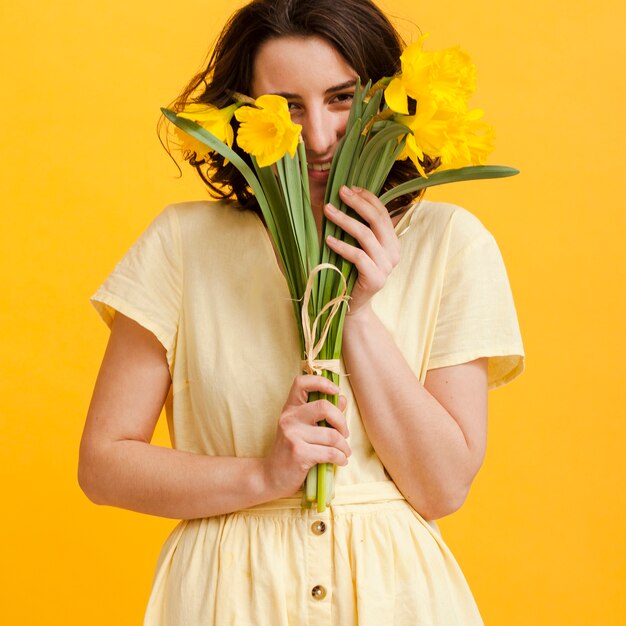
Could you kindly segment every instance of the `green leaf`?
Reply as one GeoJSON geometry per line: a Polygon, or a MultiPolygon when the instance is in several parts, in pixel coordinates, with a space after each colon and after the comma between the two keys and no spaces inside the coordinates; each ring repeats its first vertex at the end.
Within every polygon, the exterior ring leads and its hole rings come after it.
{"type": "MultiPolygon", "coordinates": [[[[294,181],[294,164],[291,156],[287,155],[275,164],[278,174],[278,178],[285,202],[283,211],[276,215],[276,219],[279,224],[286,242],[288,242],[287,248],[290,254],[288,262],[294,268],[298,268],[298,274],[306,274],[306,256],[304,236],[304,232],[300,232],[300,223],[299,216],[302,212],[301,206],[301,196],[297,196],[301,189],[298,173],[294,181]]],[[[298,288],[300,297],[304,289],[304,285],[301,279],[298,288]]]]}
{"type": "Polygon", "coordinates": [[[319,261],[320,254],[317,227],[311,208],[309,182],[305,147],[303,142],[299,142],[298,149],[302,186],[304,213],[306,237],[307,261],[307,275],[311,270],[319,261]]]}
{"type": "Polygon", "coordinates": [[[346,181],[353,162],[357,156],[357,149],[359,145],[362,125],[360,119],[357,119],[354,124],[346,134],[342,140],[341,144],[336,151],[331,168],[327,185],[325,197],[325,203],[331,202],[336,207],[338,204],[338,195],[339,189],[346,181]]]}
{"type": "Polygon", "coordinates": [[[373,117],[379,113],[380,105],[383,94],[383,91],[378,91],[371,97],[369,102],[366,105],[364,109],[362,114],[363,124],[367,124],[370,120],[373,117]]]}
{"type": "MultiPolygon", "coordinates": [[[[358,154],[361,141],[361,120],[357,119],[347,134],[343,137],[342,142],[335,154],[333,161],[334,166],[331,170],[327,184],[325,203],[329,202],[341,210],[346,210],[339,197],[339,190],[342,184],[350,184],[350,174],[358,158],[358,154]]],[[[339,256],[324,243],[328,235],[342,238],[343,231],[331,221],[326,219],[324,214],[322,221],[322,245],[320,262],[337,265],[339,261],[339,256]]],[[[337,290],[339,277],[333,271],[323,271],[320,276],[318,287],[318,302],[327,302],[337,290]]]]}
{"type": "MultiPolygon", "coordinates": [[[[361,186],[365,186],[371,171],[384,148],[388,143],[405,136],[410,132],[406,126],[393,122],[387,122],[384,127],[371,137],[364,148],[359,160],[357,170],[357,180],[361,186]]],[[[393,143],[394,148],[397,144],[393,143]]]]}
{"type": "Polygon", "coordinates": [[[384,193],[380,198],[381,202],[385,204],[394,199],[403,195],[434,186],[456,182],[481,179],[486,179],[508,177],[518,174],[519,170],[508,166],[487,165],[483,166],[471,166],[455,169],[447,170],[429,175],[427,178],[419,177],[406,182],[384,193]]]}
{"type": "Polygon", "coordinates": [[[353,100],[348,119],[346,128],[351,128],[355,121],[362,116],[363,100],[368,91],[372,81],[368,82],[365,88],[362,88],[360,78],[357,77],[355,86],[355,90],[353,100]]]}

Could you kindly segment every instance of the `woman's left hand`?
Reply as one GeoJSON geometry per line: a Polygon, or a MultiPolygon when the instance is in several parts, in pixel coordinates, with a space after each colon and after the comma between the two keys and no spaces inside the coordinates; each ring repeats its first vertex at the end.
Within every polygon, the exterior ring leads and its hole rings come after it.
{"type": "Polygon", "coordinates": [[[349,216],[329,204],[324,207],[326,217],[353,237],[359,244],[360,248],[334,238],[327,238],[327,244],[330,248],[348,261],[352,262],[358,271],[358,277],[353,289],[349,305],[348,315],[352,317],[368,310],[372,296],[381,290],[394,267],[398,264],[400,257],[400,244],[391,218],[386,208],[372,192],[355,187],[350,188],[343,186],[340,191],[340,196],[344,203],[350,207],[364,219],[365,224],[349,216]]]}

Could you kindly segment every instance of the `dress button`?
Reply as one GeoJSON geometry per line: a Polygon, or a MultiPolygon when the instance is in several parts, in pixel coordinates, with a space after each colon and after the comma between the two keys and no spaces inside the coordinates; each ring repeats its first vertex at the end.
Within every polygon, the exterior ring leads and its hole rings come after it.
{"type": "Polygon", "coordinates": [[[323,586],[319,585],[316,585],[311,591],[311,595],[317,600],[323,600],[326,596],[326,590],[323,586]]]}
{"type": "Polygon", "coordinates": [[[311,529],[314,534],[318,535],[322,535],[326,530],[326,525],[324,521],[318,520],[311,525],[311,529]]]}

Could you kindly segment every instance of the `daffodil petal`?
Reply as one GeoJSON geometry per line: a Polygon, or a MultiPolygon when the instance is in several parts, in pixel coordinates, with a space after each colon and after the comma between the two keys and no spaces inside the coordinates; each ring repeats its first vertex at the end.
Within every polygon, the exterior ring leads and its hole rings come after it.
{"type": "Polygon", "coordinates": [[[294,124],[294,129],[292,132],[292,136],[290,144],[288,151],[291,157],[294,157],[296,151],[298,146],[300,134],[302,129],[302,125],[294,124]]]}
{"type": "Polygon", "coordinates": [[[240,122],[245,122],[253,119],[253,117],[255,110],[252,106],[242,106],[235,111],[235,118],[240,122]]]}
{"type": "Polygon", "coordinates": [[[405,151],[422,177],[426,178],[427,175],[420,161],[424,156],[423,152],[417,143],[416,138],[412,135],[408,135],[405,146],[405,151]]]}
{"type": "Polygon", "coordinates": [[[285,112],[288,113],[288,105],[287,101],[284,97],[273,94],[266,94],[259,97],[255,100],[255,104],[259,107],[273,112],[279,115],[285,112]]]}
{"type": "Polygon", "coordinates": [[[186,106],[184,110],[178,113],[179,117],[193,121],[200,125],[211,133],[221,141],[231,146],[233,141],[233,132],[230,123],[232,116],[238,105],[231,105],[223,109],[219,109],[213,105],[198,103],[191,103],[186,106]]]}
{"type": "Polygon", "coordinates": [[[302,127],[293,123],[290,116],[286,99],[271,94],[258,97],[255,103],[256,107],[242,107],[235,112],[235,116],[241,124],[238,132],[237,143],[244,151],[254,156],[259,166],[264,167],[274,163],[289,153],[294,157],[302,127]]]}
{"type": "Polygon", "coordinates": [[[409,113],[408,106],[408,96],[405,88],[400,78],[394,78],[385,90],[384,93],[385,100],[390,109],[398,113],[406,115],[409,113]]]}

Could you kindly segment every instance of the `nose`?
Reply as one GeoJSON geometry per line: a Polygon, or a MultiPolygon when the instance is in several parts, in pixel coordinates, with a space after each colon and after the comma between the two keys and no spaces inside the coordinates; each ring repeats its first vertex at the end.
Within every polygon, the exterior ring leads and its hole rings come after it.
{"type": "Polygon", "coordinates": [[[345,124],[336,113],[329,111],[323,107],[318,107],[309,109],[303,122],[302,134],[307,152],[311,156],[320,158],[332,156],[337,143],[343,134],[345,128],[345,124]]]}

